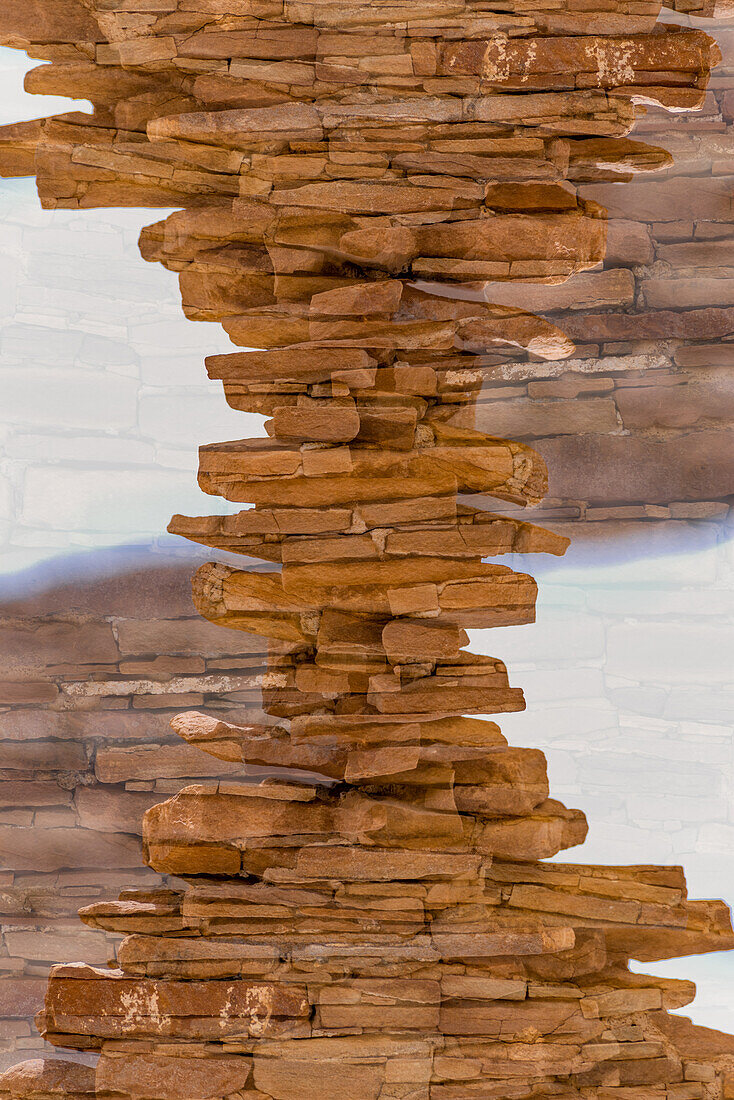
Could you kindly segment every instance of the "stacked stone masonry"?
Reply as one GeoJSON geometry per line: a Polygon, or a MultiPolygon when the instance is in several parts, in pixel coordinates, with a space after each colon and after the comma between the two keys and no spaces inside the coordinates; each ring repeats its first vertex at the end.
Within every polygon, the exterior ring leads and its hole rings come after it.
{"type": "MultiPolygon", "coordinates": [[[[184,207],[141,235],[142,255],[178,272],[187,317],[220,322],[241,351],[207,360],[233,408],[266,415],[268,438],[209,444],[201,449],[200,485],[207,493],[255,506],[226,517],[173,517],[171,531],[266,565],[205,564],[194,578],[194,601],[205,620],[247,634],[247,664],[161,656],[160,681],[102,636],[86,639],[92,653],[109,648],[109,673],[20,687],[17,703],[56,702],[49,723],[103,696],[145,704],[159,696],[215,706],[174,716],[180,755],[120,745],[97,754],[99,780],[139,778],[145,863],[160,876],[80,909],[83,922],[121,940],[114,968],[71,962],[53,968],[38,1025],[49,1043],[99,1057],[96,1063],[50,1059],[17,1064],[0,1078],[0,1094],[9,1098],[112,1097],[140,1100],[338,1100],[713,1100],[734,1096],[734,1041],[668,1014],[693,998],[693,983],[632,973],[627,963],[732,948],[734,936],[724,903],[689,901],[679,867],[595,867],[546,861],[585,839],[585,816],[550,798],[542,752],[509,747],[495,722],[473,716],[522,710],[525,701],[500,659],[467,653],[467,628],[532,623],[537,589],[531,576],[482,560],[510,553],[564,553],[564,536],[484,507],[485,495],[518,508],[538,505],[548,491],[545,461],[527,442],[507,440],[480,398],[486,383],[542,374],[576,355],[569,331],[520,307],[542,308],[543,294],[603,262],[607,237],[606,211],[586,190],[670,166],[666,151],[628,138],[640,103],[678,112],[701,110],[717,49],[703,31],[661,24],[656,2],[538,3],[443,0],[409,3],[253,0],[0,0],[1,40],[47,62],[30,77],[30,88],[92,99],[95,110],[4,129],[1,156],[5,175],[36,174],[43,205],[76,209],[104,205],[184,207]],[[206,754],[219,760],[217,781],[186,786],[163,804],[145,783],[206,754]],[[244,705],[244,719],[227,722],[215,704],[224,695],[244,705]]],[[[71,745],[65,770],[87,765],[71,745]]],[[[131,715],[130,738],[146,724],[131,715]]]]}

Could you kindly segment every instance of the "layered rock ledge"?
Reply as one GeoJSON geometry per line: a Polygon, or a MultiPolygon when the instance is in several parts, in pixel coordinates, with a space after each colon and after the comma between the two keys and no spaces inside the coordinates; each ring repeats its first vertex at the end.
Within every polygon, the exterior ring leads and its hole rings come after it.
{"type": "Polygon", "coordinates": [[[548,491],[545,461],[528,443],[506,440],[481,411],[478,395],[499,373],[567,359],[575,350],[566,332],[491,290],[497,282],[556,285],[601,263],[607,237],[605,211],[582,186],[666,168],[669,154],[629,138],[639,103],[682,113],[701,108],[717,50],[704,32],[659,24],[656,2],[539,3],[438,0],[404,3],[256,0],[0,0],[0,37],[47,62],[29,78],[32,88],[91,98],[95,109],[4,129],[0,164],[6,175],[35,173],[47,207],[142,205],[185,208],[143,232],[142,254],[179,273],[186,316],[221,322],[236,346],[261,349],[212,357],[206,365],[234,408],[265,415],[268,438],[209,444],[201,449],[199,483],[207,493],[252,506],[226,517],[175,517],[169,529],[202,544],[264,561],[256,569],[213,561],[194,577],[195,606],[209,621],[256,636],[260,660],[244,684],[248,721],[238,724],[198,710],[181,713],[172,724],[185,743],[227,764],[228,777],[187,787],[144,814],[144,860],[169,883],[82,907],[85,924],[124,936],[114,968],[65,963],[53,969],[38,1026],[53,1044],[100,1057],[95,1068],[57,1059],[22,1063],[0,1077],[0,1095],[12,1098],[105,1097],[133,1100],[350,1100],[714,1100],[732,1094],[732,1040],[668,1014],[692,1000],[692,983],[637,974],[627,964],[733,947],[734,935],[724,903],[689,901],[679,867],[594,867],[548,861],[585,838],[585,816],[550,797],[543,754],[509,745],[488,715],[520,710],[525,703],[501,659],[467,652],[468,628],[533,622],[536,590],[532,577],[486,559],[509,553],[564,553],[566,538],[485,506],[485,496],[521,508],[538,505],[548,491]]]}

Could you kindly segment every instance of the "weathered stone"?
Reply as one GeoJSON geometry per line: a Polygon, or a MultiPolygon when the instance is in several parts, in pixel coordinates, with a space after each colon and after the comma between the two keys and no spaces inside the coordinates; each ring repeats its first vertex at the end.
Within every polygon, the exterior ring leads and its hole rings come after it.
{"type": "Polygon", "coordinates": [[[51,828],[36,827],[33,831],[18,826],[0,825],[0,839],[5,861],[18,870],[41,870],[52,871],[82,867],[94,868],[108,866],[126,869],[139,866],[140,860],[140,843],[129,836],[122,834],[112,836],[108,833],[89,829],[81,830],[75,827],[72,818],[67,827],[51,828]]]}
{"type": "Polygon", "coordinates": [[[56,967],[52,970],[45,1005],[45,1021],[48,1031],[62,1034],[114,1038],[121,1029],[130,1038],[189,1038],[198,1033],[204,1038],[244,1035],[263,1036],[271,1030],[277,1033],[277,1021],[282,1018],[295,1020],[308,1016],[309,1008],[303,987],[245,981],[182,983],[129,978],[118,971],[99,971],[81,964],[56,967]],[[192,1033],[191,1023],[200,1020],[192,1033]]]}
{"type": "MultiPolygon", "coordinates": [[[[723,227],[732,222],[723,116],[705,85],[718,49],[702,31],[658,25],[654,0],[574,4],[427,0],[417,4],[260,0],[0,1],[0,39],[48,62],[29,76],[28,89],[91,99],[94,111],[1,128],[0,169],[8,177],[34,171],[44,206],[77,209],[118,204],[184,207],[142,232],[142,254],[176,272],[187,317],[220,321],[235,344],[266,349],[211,357],[206,364],[233,408],[265,417],[268,437],[203,446],[198,480],[204,491],[255,506],[232,516],[174,517],[171,532],[268,563],[254,570],[209,563],[194,578],[195,605],[215,626],[194,623],[178,590],[160,620],[159,589],[179,584],[176,570],[140,573],[123,592],[110,582],[14,603],[4,640],[11,662],[1,701],[30,708],[3,726],[8,787],[0,838],[9,870],[0,887],[13,921],[4,941],[8,969],[72,953],[67,899],[79,896],[89,952],[102,963],[120,933],[119,967],[55,966],[38,1026],[49,1042],[101,1055],[95,1071],[52,1062],[11,1069],[0,1081],[8,1100],[119,1096],[121,1100],[338,1100],[518,1100],[532,1096],[697,1100],[731,1093],[729,1047],[666,1016],[691,1000],[691,983],[631,973],[625,961],[731,947],[734,936],[723,904],[688,902],[679,869],[581,867],[544,861],[585,838],[585,816],[549,798],[544,755],[508,745],[495,724],[465,715],[525,706],[502,661],[466,652],[466,628],[532,622],[537,588],[530,576],[481,560],[502,553],[564,553],[566,538],[457,500],[457,494],[486,494],[520,506],[541,502],[549,454],[556,517],[574,507],[595,522],[620,511],[699,516],[724,494],[728,351],[715,342],[734,333],[723,227]],[[641,103],[701,113],[704,130],[665,134],[677,154],[627,138],[641,103]],[[170,889],[132,873],[116,902],[103,896],[112,876],[138,863],[140,814],[149,868],[180,878],[170,889]],[[133,710],[175,704],[210,707],[173,718],[178,748],[133,710]],[[563,329],[527,310],[569,314],[563,326],[583,343],[576,353],[563,329]],[[683,418],[676,399],[684,385],[696,398],[683,418]],[[38,869],[56,874],[54,891],[38,890],[38,869]],[[33,913],[48,913],[49,933],[36,936],[33,913]],[[664,183],[640,182],[664,167],[664,183]]],[[[40,997],[41,980],[23,974],[0,987],[0,1010],[15,1037],[40,997]]],[[[711,0],[677,0],[696,16],[713,14],[711,0]]]]}
{"type": "Polygon", "coordinates": [[[132,1097],[146,1098],[154,1095],[163,1100],[177,1100],[184,1095],[194,1100],[213,1100],[217,1097],[245,1089],[251,1073],[249,1061],[236,1055],[216,1055],[205,1057],[174,1056],[163,1054],[127,1054],[104,1051],[96,1068],[96,1084],[100,1091],[123,1092],[132,1097]]]}
{"type": "Polygon", "coordinates": [[[0,1095],[11,1098],[22,1097],[31,1097],[35,1100],[54,1100],[58,1097],[72,1097],[79,1100],[83,1097],[93,1098],[96,1094],[94,1068],[67,1060],[46,1058],[23,1062],[5,1071],[0,1077],[0,1095]]]}
{"type": "MultiPolygon", "coordinates": [[[[98,779],[103,783],[117,783],[131,780],[184,777],[197,773],[207,775],[212,767],[195,749],[180,745],[163,745],[155,743],[149,745],[139,744],[134,747],[112,747],[98,750],[95,767],[98,779]]],[[[236,771],[236,767],[230,769],[217,765],[217,772],[236,771]]]]}
{"type": "Polygon", "coordinates": [[[561,497],[581,494],[590,501],[599,502],[608,499],[610,471],[614,484],[614,499],[620,501],[648,501],[656,503],[717,497],[723,492],[729,475],[726,447],[727,433],[718,434],[702,429],[677,438],[654,440],[638,438],[621,445],[620,437],[596,437],[592,435],[562,439],[544,439],[536,443],[554,474],[550,492],[561,497]]]}

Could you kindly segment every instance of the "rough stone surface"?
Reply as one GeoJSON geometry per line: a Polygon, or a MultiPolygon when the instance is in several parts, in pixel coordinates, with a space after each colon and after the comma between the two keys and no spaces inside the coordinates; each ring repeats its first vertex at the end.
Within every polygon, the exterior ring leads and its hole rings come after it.
{"type": "MultiPolygon", "coordinates": [[[[516,507],[539,504],[548,490],[544,456],[523,438],[566,435],[552,400],[585,395],[572,424],[573,470],[591,507],[604,501],[604,449],[617,446],[620,415],[642,429],[675,427],[675,407],[645,394],[613,400],[606,378],[552,367],[574,351],[564,328],[527,310],[621,309],[604,322],[622,341],[637,287],[629,270],[594,271],[604,257],[611,180],[669,167],[668,154],[627,140],[640,101],[679,113],[703,108],[715,47],[704,32],[658,25],[656,3],[536,6],[419,0],[408,5],[169,0],[2,3],[0,38],[47,61],[29,83],[92,98],[94,116],[69,115],[3,131],[0,159],[8,176],[34,170],[44,205],[74,209],[120,204],[185,208],[142,233],[142,254],[178,273],[187,317],[220,321],[235,344],[264,350],[212,357],[207,364],[233,408],[268,415],[268,438],[211,444],[201,449],[201,489],[254,507],[228,517],[174,517],[172,532],[265,562],[262,569],[207,563],[193,580],[200,614],[246,641],[228,643],[169,624],[164,654],[143,610],[115,625],[83,624],[78,665],[55,664],[74,615],[51,624],[9,623],[9,702],[50,703],[61,727],[89,711],[187,707],[171,723],[186,744],[161,748],[132,722],[122,746],[104,735],[89,756],[75,741],[54,740],[44,763],[21,741],[15,763],[40,804],[30,835],[12,815],[0,827],[15,867],[36,866],[27,838],[41,839],[46,867],[67,875],[85,862],[133,869],[139,857],[134,822],[126,818],[123,842],[111,826],[121,784],[136,792],[146,866],[173,879],[124,887],[117,902],[84,898],[82,921],[120,943],[114,968],[64,961],[53,967],[38,1027],[47,1041],[99,1059],[94,1073],[57,1061],[23,1063],[0,1077],[0,1096],[19,1097],[208,1098],[430,1100],[557,1098],[707,1100],[730,1094],[733,1040],[667,1016],[692,1000],[693,983],[633,973],[626,964],[734,947],[724,903],[688,901],[680,868],[546,863],[586,837],[585,815],[550,797],[543,754],[510,747],[493,722],[466,715],[520,711],[525,703],[500,659],[467,652],[465,628],[531,623],[537,587],[529,575],[481,559],[509,553],[564,553],[563,536],[462,500],[484,494],[516,507]],[[523,377],[528,386],[492,416],[481,400],[485,385],[523,377]],[[28,644],[47,652],[47,679],[33,680],[28,644]],[[75,798],[49,803],[51,777],[61,773],[75,798]]],[[[685,440],[685,485],[675,480],[667,435],[637,441],[626,499],[694,503],[722,476],[704,430],[685,440]]],[[[728,196],[716,180],[682,196],[679,216],[731,221],[728,196]]],[[[655,271],[641,291],[664,327],[675,290],[655,271]]],[[[40,984],[25,975],[3,991],[23,1018],[40,984]]],[[[674,336],[703,338],[693,313],[711,294],[690,293],[691,313],[674,336]]],[[[645,242],[632,230],[615,241],[646,262],[645,242]]],[[[673,220],[653,187],[644,194],[660,221],[673,220]]],[[[706,422],[718,403],[704,385],[698,405],[706,422]]],[[[8,905],[23,909],[27,899],[9,882],[8,905]]],[[[561,497],[576,487],[559,461],[561,497]]],[[[723,283],[714,304],[726,309],[730,293],[723,283]]]]}

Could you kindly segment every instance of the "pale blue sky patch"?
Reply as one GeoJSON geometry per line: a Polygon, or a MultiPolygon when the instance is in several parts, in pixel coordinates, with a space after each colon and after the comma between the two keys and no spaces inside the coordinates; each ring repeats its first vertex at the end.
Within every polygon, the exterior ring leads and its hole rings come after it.
{"type": "Polygon", "coordinates": [[[92,106],[88,100],[82,99],[76,100],[58,96],[32,95],[24,91],[23,82],[26,72],[45,63],[41,60],[29,58],[23,51],[0,46],[0,125],[19,121],[23,121],[71,111],[80,111],[91,112],[92,106]]]}

